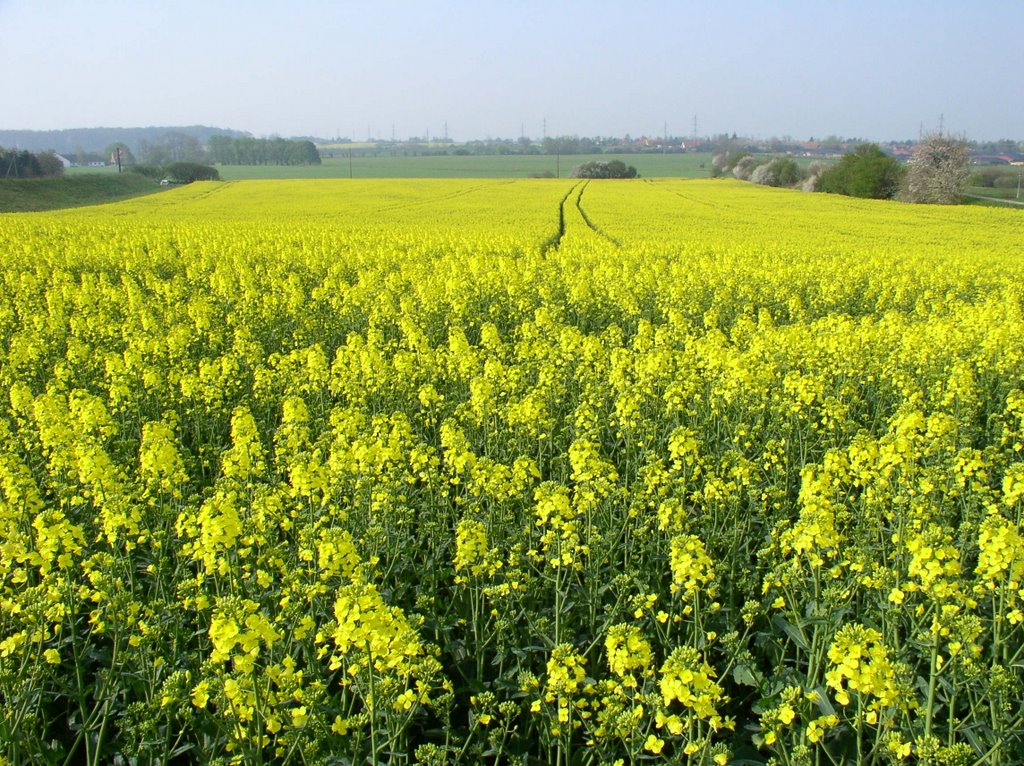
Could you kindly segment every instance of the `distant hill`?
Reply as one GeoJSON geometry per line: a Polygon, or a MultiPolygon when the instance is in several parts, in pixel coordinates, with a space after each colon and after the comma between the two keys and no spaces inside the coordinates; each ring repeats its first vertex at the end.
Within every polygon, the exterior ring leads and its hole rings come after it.
{"type": "Polygon", "coordinates": [[[186,134],[205,144],[211,135],[224,135],[236,138],[251,136],[248,132],[198,125],[188,126],[130,128],[85,128],[45,131],[23,130],[0,130],[0,147],[17,148],[35,152],[53,150],[61,154],[70,154],[77,151],[88,152],[102,152],[113,143],[122,142],[134,152],[138,151],[140,143],[144,141],[153,144],[162,142],[168,133],[186,134]]]}

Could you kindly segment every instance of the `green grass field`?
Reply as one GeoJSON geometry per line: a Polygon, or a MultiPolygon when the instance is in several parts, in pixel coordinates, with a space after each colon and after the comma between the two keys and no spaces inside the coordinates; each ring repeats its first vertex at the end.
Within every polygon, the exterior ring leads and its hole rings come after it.
{"type": "Polygon", "coordinates": [[[1010,188],[972,186],[967,188],[966,193],[993,198],[1016,200],[1018,192],[1016,187],[1010,188]]]}
{"type": "Polygon", "coordinates": [[[60,178],[26,179],[0,179],[0,212],[31,212],[73,207],[110,202],[156,192],[161,188],[149,179],[133,173],[113,174],[107,172],[78,174],[60,178]]]}
{"type": "MultiPolygon", "coordinates": [[[[711,153],[677,154],[602,154],[580,155],[454,155],[410,156],[406,155],[354,156],[350,163],[344,149],[323,151],[324,159],[320,166],[283,166],[263,165],[217,166],[223,180],[295,179],[308,178],[476,178],[522,178],[550,171],[565,179],[577,165],[593,160],[608,161],[617,159],[636,167],[642,177],[701,178],[710,176],[711,153]]],[[[112,166],[103,168],[69,168],[68,175],[115,175],[117,169],[112,166]]]]}
{"type": "Polygon", "coordinates": [[[295,178],[381,178],[524,178],[532,174],[550,172],[566,178],[575,166],[591,160],[608,161],[618,159],[637,168],[642,177],[668,177],[691,178],[708,177],[711,165],[711,154],[681,154],[565,155],[558,157],[552,155],[434,156],[354,156],[350,163],[347,156],[326,157],[321,166],[219,166],[218,170],[224,180],[295,178]]]}

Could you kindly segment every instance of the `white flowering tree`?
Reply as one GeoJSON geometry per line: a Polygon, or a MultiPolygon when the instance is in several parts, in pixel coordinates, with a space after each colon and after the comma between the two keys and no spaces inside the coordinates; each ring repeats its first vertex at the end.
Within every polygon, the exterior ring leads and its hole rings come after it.
{"type": "Polygon", "coordinates": [[[903,195],[906,201],[917,203],[954,204],[960,202],[969,174],[970,157],[968,145],[964,139],[939,134],[929,134],[917,145],[907,167],[903,195]]]}

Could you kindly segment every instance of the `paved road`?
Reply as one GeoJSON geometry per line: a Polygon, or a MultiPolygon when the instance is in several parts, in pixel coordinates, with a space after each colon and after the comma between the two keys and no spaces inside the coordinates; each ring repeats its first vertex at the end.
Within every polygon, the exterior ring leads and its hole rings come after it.
{"type": "Polygon", "coordinates": [[[973,199],[986,200],[999,202],[1017,206],[1024,206],[1024,201],[1019,200],[989,197],[977,195],[964,195],[973,199]]]}

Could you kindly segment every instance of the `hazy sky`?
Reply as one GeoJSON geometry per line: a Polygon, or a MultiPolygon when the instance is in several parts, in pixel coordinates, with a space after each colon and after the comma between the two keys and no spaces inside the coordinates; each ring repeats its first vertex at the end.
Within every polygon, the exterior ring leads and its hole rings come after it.
{"type": "Polygon", "coordinates": [[[651,135],[692,133],[695,114],[700,135],[734,132],[755,136],[909,138],[940,125],[973,139],[1024,138],[1024,1],[908,0],[739,0],[711,2],[448,0],[417,2],[343,0],[0,0],[0,128],[15,129],[206,124],[261,134],[300,135],[400,138],[447,133],[455,140],[542,135],[545,118],[548,135],[651,135]]]}

